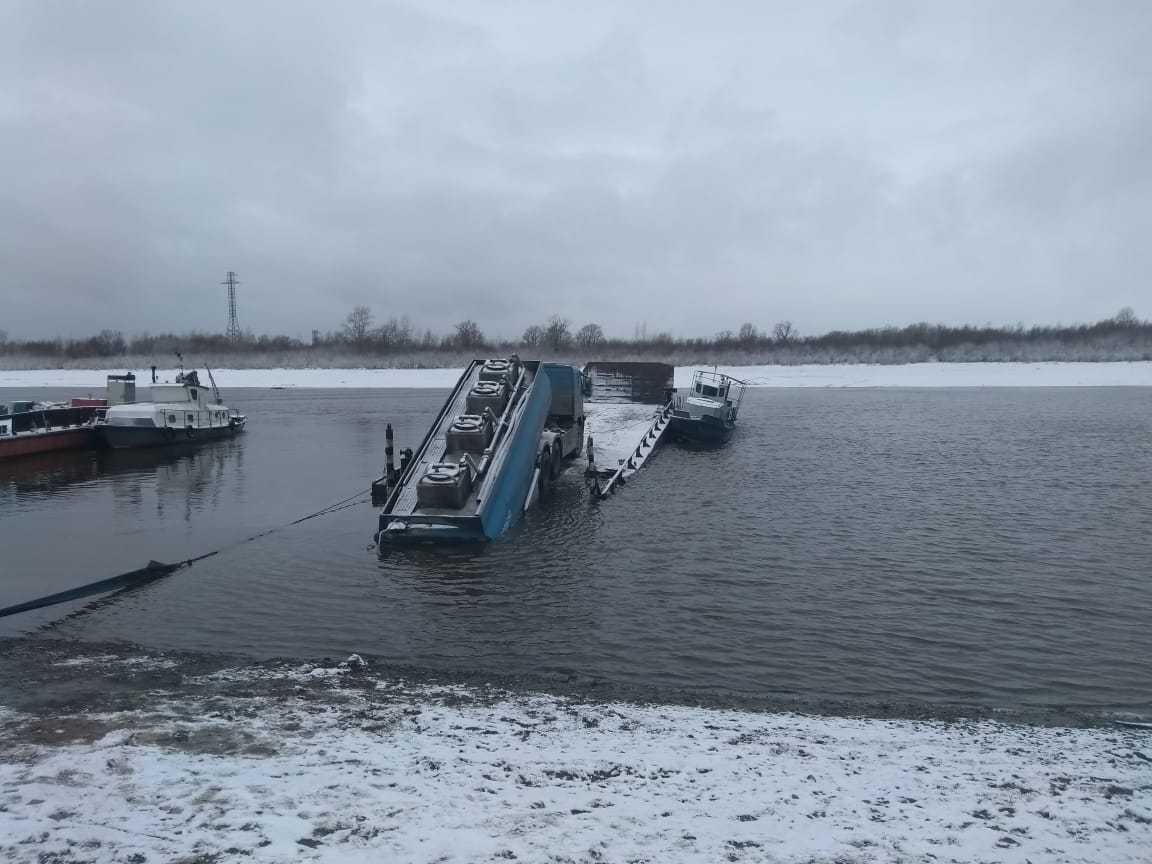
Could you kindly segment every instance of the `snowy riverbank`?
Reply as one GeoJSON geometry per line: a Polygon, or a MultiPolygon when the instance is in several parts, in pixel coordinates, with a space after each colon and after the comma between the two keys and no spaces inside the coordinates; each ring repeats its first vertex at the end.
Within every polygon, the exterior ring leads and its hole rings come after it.
{"type": "MultiPolygon", "coordinates": [[[[1034,387],[1065,386],[1152,386],[1152,362],[1122,363],[931,363],[896,365],[836,365],[720,367],[720,370],[762,387],[1034,387]]],[[[217,382],[224,388],[448,388],[455,384],[462,370],[454,369],[214,369],[217,382]]],[[[103,388],[108,370],[0,370],[0,387],[20,388],[63,387],[93,391],[103,388]]],[[[688,386],[695,367],[677,367],[676,386],[688,386]]],[[[119,372],[134,371],[141,385],[151,380],[149,370],[114,370],[119,372]]],[[[171,370],[164,370],[162,377],[171,377],[171,370]]]]}
{"type": "Polygon", "coordinates": [[[412,861],[883,862],[1138,862],[1152,849],[1152,734],[1141,729],[1013,726],[989,721],[884,720],[624,703],[429,683],[413,683],[368,669],[327,666],[268,666],[205,670],[181,667],[181,659],[83,654],[45,662],[101,693],[95,706],[46,695],[38,708],[0,709],[0,852],[7,861],[412,861]],[[102,680],[139,681],[136,695],[98,684],[102,680]]]}

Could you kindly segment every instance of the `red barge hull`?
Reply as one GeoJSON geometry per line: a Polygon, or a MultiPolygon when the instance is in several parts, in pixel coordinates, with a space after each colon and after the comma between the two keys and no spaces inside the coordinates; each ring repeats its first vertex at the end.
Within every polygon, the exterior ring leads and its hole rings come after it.
{"type": "Polygon", "coordinates": [[[16,457],[61,450],[80,449],[90,448],[94,445],[93,430],[87,427],[67,429],[56,429],[28,434],[0,438],[0,459],[16,457]]]}

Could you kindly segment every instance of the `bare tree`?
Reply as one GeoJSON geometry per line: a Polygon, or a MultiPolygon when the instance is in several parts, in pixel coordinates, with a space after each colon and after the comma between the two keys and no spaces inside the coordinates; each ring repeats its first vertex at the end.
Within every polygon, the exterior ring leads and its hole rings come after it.
{"type": "Polygon", "coordinates": [[[530,325],[524,332],[521,339],[524,346],[532,348],[538,347],[544,338],[544,329],[537,325],[530,325]]]}
{"type": "Polygon", "coordinates": [[[477,323],[468,319],[455,324],[455,345],[458,350],[470,350],[482,347],[484,343],[483,335],[477,323]]]}
{"type": "Polygon", "coordinates": [[[1136,315],[1132,307],[1126,306],[1121,309],[1115,316],[1113,320],[1118,324],[1125,327],[1130,327],[1138,324],[1139,320],[1136,315]]]}
{"type": "Polygon", "coordinates": [[[603,341],[604,337],[602,328],[597,323],[589,323],[580,328],[576,335],[576,341],[579,346],[583,348],[593,348],[603,341]]]}
{"type": "Polygon", "coordinates": [[[544,338],[547,345],[557,352],[567,345],[570,337],[568,320],[558,315],[553,315],[549,319],[544,330],[544,338]]]}
{"type": "Polygon", "coordinates": [[[412,339],[411,325],[409,319],[405,316],[400,318],[392,317],[375,331],[375,337],[382,347],[389,350],[408,347],[411,343],[412,339]]]}
{"type": "Polygon", "coordinates": [[[358,347],[362,347],[368,343],[372,328],[373,314],[368,306],[356,306],[346,319],[342,329],[342,333],[345,341],[358,347]]]}
{"type": "Polygon", "coordinates": [[[738,338],[740,342],[747,344],[755,342],[759,337],[759,332],[755,325],[747,322],[741,325],[738,338]]]}
{"type": "Polygon", "coordinates": [[[123,354],[126,350],[126,344],[123,335],[120,331],[105,329],[96,338],[97,351],[100,356],[108,357],[123,354]]]}
{"type": "Polygon", "coordinates": [[[786,344],[794,340],[797,335],[794,326],[791,321],[786,320],[776,324],[773,329],[773,337],[776,342],[786,344]]]}

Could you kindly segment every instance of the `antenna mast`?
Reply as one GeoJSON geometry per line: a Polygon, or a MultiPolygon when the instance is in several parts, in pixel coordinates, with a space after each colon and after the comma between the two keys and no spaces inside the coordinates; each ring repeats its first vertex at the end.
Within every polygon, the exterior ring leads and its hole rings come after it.
{"type": "Polygon", "coordinates": [[[228,297],[229,321],[226,335],[230,342],[235,343],[241,341],[241,334],[238,322],[236,304],[236,287],[239,283],[233,271],[228,271],[226,281],[220,284],[228,285],[228,297]]]}
{"type": "Polygon", "coordinates": [[[220,393],[213,376],[210,368],[205,363],[205,367],[214,393],[216,404],[218,405],[222,404],[220,393]]]}

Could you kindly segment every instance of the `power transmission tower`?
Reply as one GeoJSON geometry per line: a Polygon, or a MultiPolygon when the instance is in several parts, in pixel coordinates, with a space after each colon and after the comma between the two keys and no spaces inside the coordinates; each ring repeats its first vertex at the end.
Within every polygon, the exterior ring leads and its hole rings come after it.
{"type": "Polygon", "coordinates": [[[228,294],[229,322],[226,334],[228,339],[234,343],[241,340],[241,332],[238,324],[236,302],[236,287],[239,283],[234,272],[228,270],[226,282],[220,283],[228,286],[228,294]]]}

